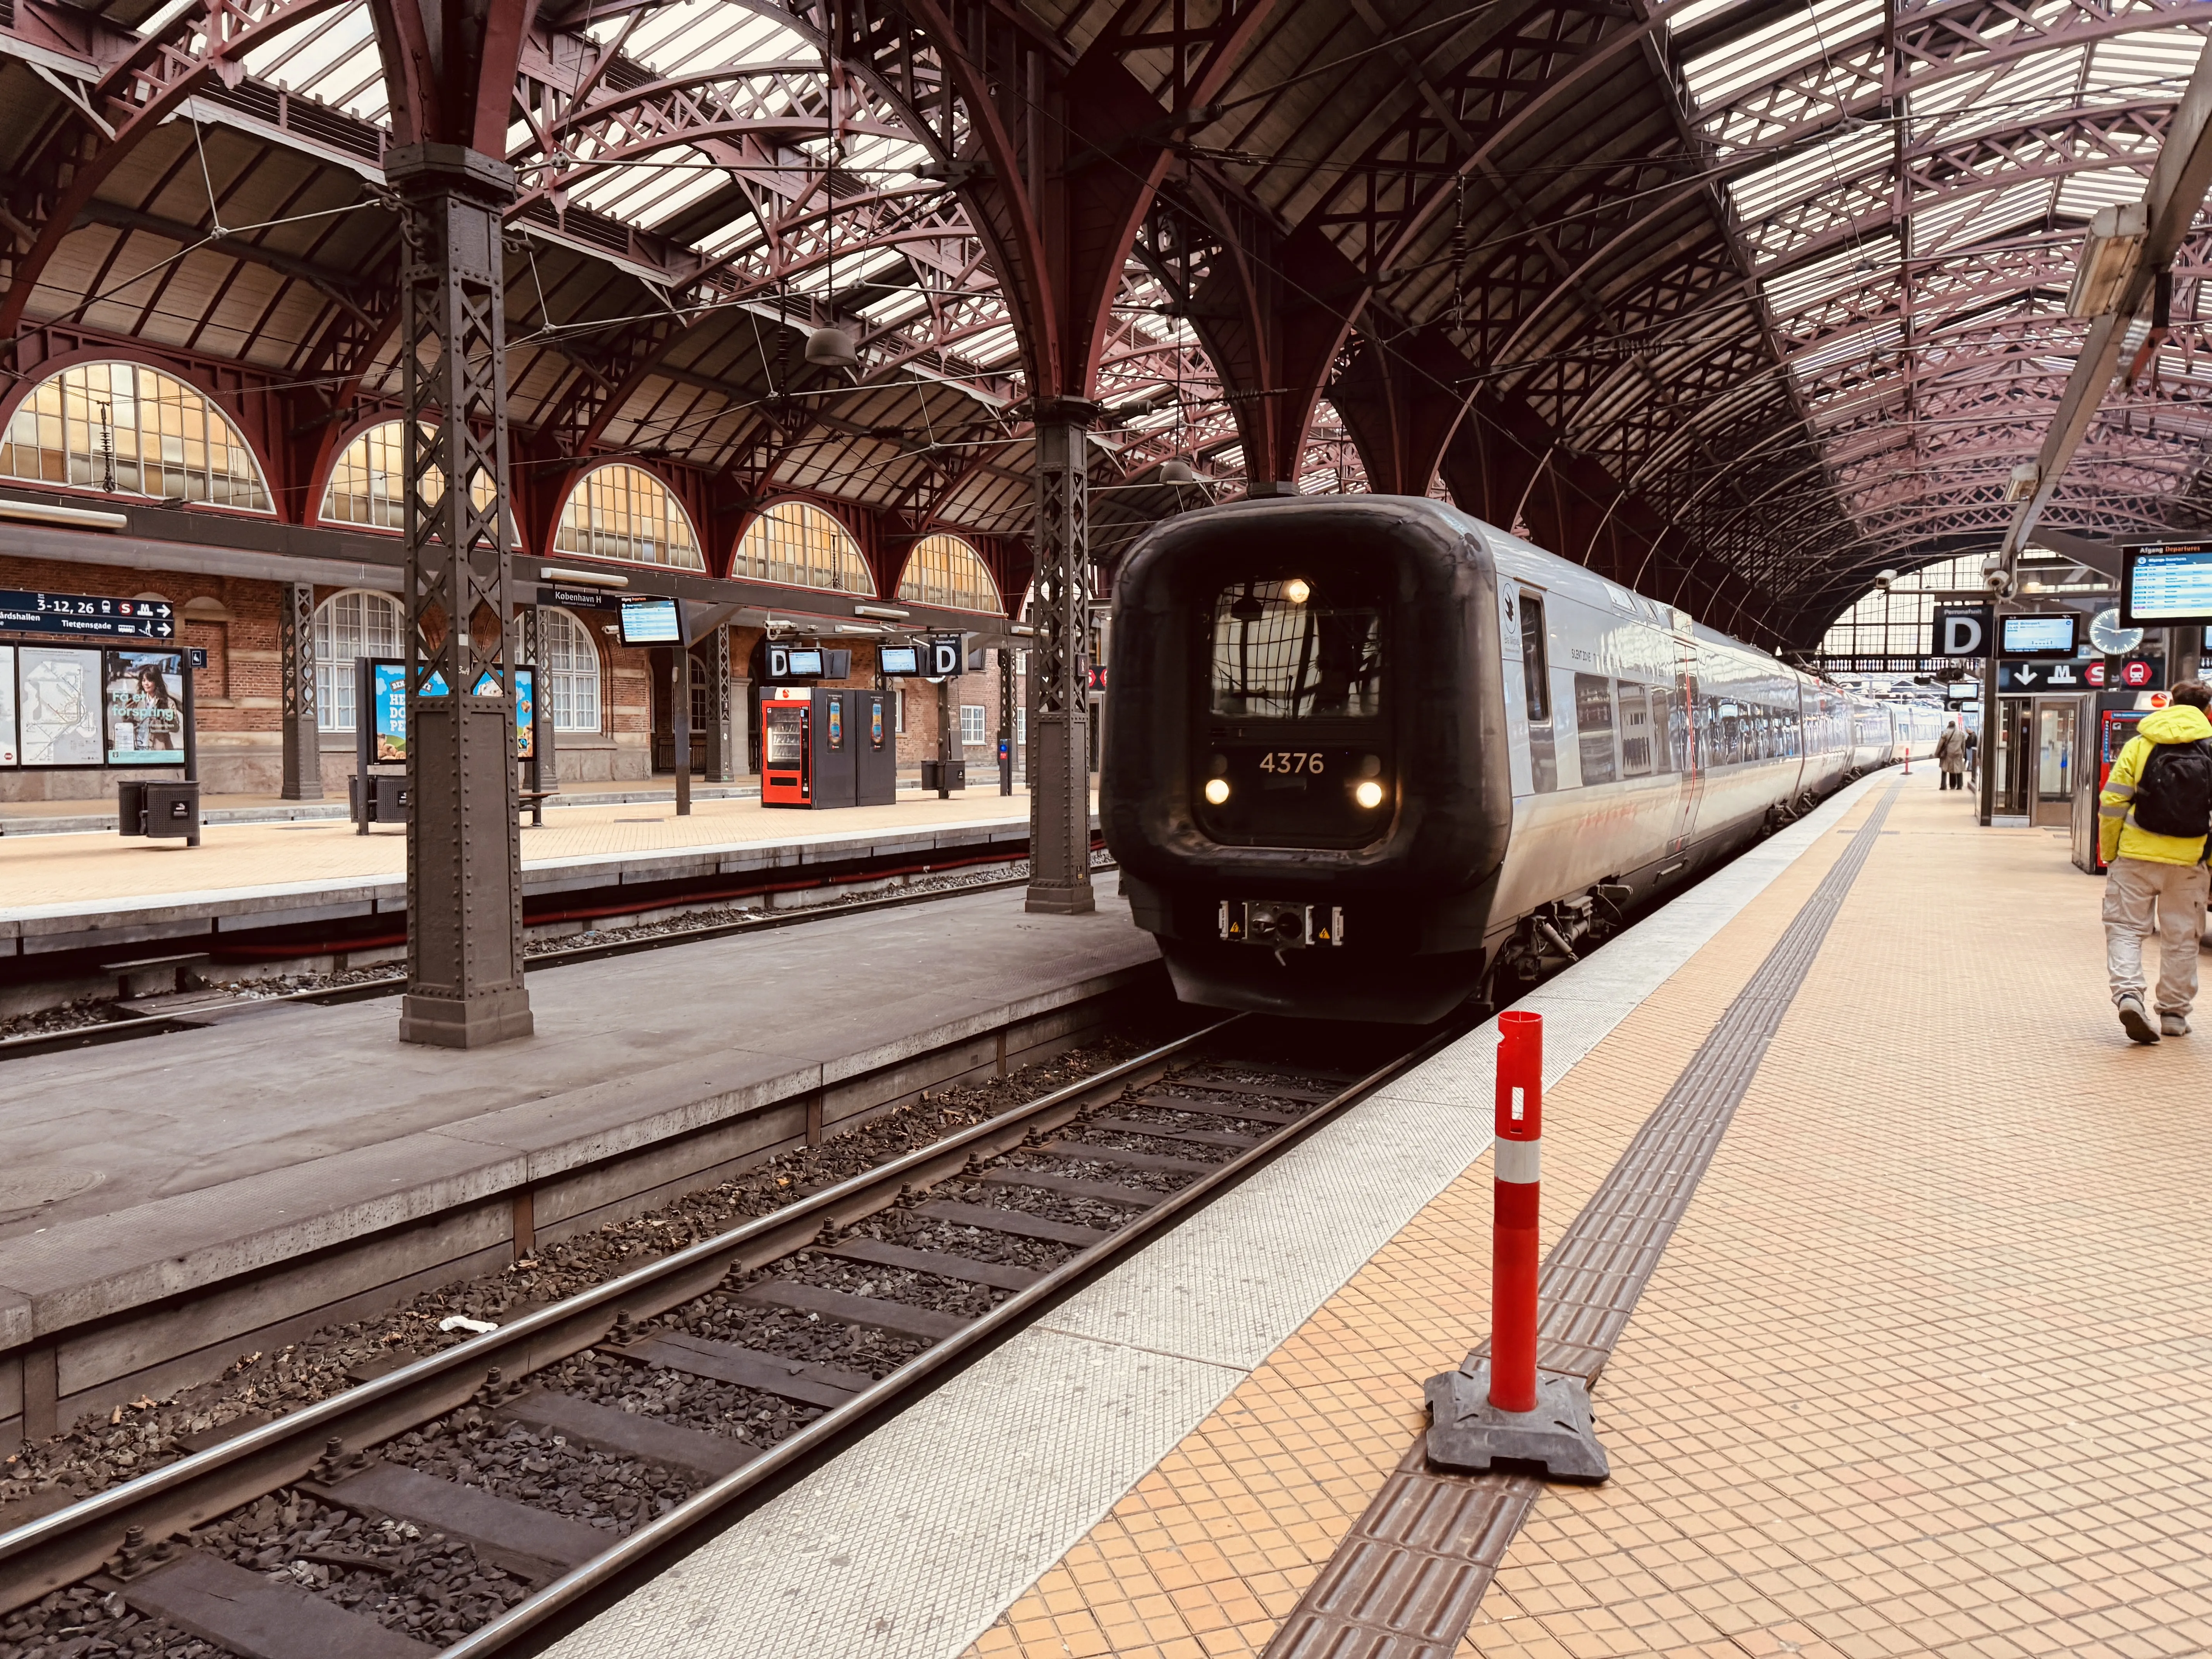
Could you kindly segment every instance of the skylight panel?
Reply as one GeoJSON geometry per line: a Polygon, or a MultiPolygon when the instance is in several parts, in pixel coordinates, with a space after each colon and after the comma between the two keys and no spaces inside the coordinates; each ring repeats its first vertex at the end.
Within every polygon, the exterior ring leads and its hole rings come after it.
{"type": "Polygon", "coordinates": [[[1986,242],[2028,222],[2040,219],[2048,208],[2051,187],[2048,180],[2029,179],[1996,190],[1968,191],[1914,214],[1911,222],[1912,254],[1922,258],[1957,246],[1969,238],[1986,242]]]}
{"type": "Polygon", "coordinates": [[[2205,38],[2195,30],[2184,27],[2142,32],[2104,41],[2094,46],[2087,82],[2087,90],[2147,98],[2178,95],[2189,79],[2203,49],[2205,38]]]}
{"type": "Polygon", "coordinates": [[[1895,286],[1903,254],[1901,240],[1890,232],[1809,264],[1763,280],[1759,286],[1772,314],[1779,322],[1797,316],[1841,295],[1879,285],[1895,286]]]}
{"type": "Polygon", "coordinates": [[[1880,28],[1885,16],[1885,0],[1814,0],[1814,3],[1683,64],[1683,79],[1699,108],[1708,107],[1746,88],[1775,78],[1795,65],[1833,53],[1866,32],[1880,28]]]}
{"type": "Polygon", "coordinates": [[[1857,361],[1871,368],[1875,358],[1897,346],[1903,338],[1901,326],[1894,321],[1884,321],[1860,330],[1841,334],[1812,349],[1792,356],[1789,361],[1790,371],[1801,384],[1826,370],[1857,361]]]}
{"type": "Polygon", "coordinates": [[[1729,183],[1728,191],[1739,216],[1747,222],[1759,220],[1779,206],[1817,195],[1821,190],[1885,167],[1894,152],[1894,137],[1887,126],[1846,132],[1729,183]]]}
{"type": "Polygon", "coordinates": [[[1906,84],[1906,109],[1913,119],[1912,137],[1924,143],[1939,133],[1946,139],[1992,128],[2017,126],[2075,105],[2087,48],[2077,46],[2039,54],[1992,72],[1954,75],[1925,72],[1906,84]],[[1960,116],[1935,128],[1925,124],[1929,117],[1960,116]]]}
{"type": "Polygon", "coordinates": [[[2059,186],[2057,210],[2061,218],[2087,220],[2099,207],[2109,204],[2143,201],[2148,185],[2147,173],[2128,167],[2118,167],[2072,175],[2059,186]]]}

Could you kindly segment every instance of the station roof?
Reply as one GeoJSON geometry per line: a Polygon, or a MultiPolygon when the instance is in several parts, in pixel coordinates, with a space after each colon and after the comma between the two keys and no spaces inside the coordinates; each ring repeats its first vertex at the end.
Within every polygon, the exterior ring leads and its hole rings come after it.
{"type": "MultiPolygon", "coordinates": [[[[2064,306],[2087,221],[2100,205],[2137,200],[2212,21],[2194,0],[976,0],[1048,40],[1072,70],[1110,57],[1175,118],[1170,190],[1207,193],[1266,222],[1277,246],[1318,232],[1364,282],[1352,335],[1449,342],[1421,370],[1452,398],[1503,398],[1771,602],[1767,635],[1808,644],[1877,570],[1995,545],[2009,469],[2034,455],[2084,331],[2064,306]],[[1202,108],[1177,106],[1197,55],[1235,34],[1234,60],[1202,108]]],[[[508,221],[511,417],[556,451],[640,456],[914,515],[939,526],[1019,537],[1030,522],[1025,343],[963,193],[878,81],[823,57],[819,8],[804,0],[575,0],[540,8],[526,44],[507,139],[522,194],[508,221]],[[806,364],[803,329],[836,317],[861,337],[857,378],[806,364]]],[[[370,398],[394,398],[398,222],[380,165],[392,136],[371,0],[253,0],[255,14],[298,13],[131,145],[33,280],[21,327],[70,327],[370,398]]],[[[1216,355],[1143,237],[1110,294],[1094,394],[1114,412],[1095,437],[1097,524],[1109,551],[1153,516],[1242,489],[1238,399],[1276,395],[1216,355]],[[1162,484],[1155,471],[1171,454],[1196,460],[1197,484],[1162,484]]],[[[2170,328],[2145,337],[2043,521],[2094,539],[2204,527],[2212,365],[2198,368],[2201,231],[2175,262],[2170,328]]],[[[0,15],[1,167],[18,256],[34,239],[39,168],[99,111],[101,83],[141,38],[191,43],[204,0],[11,0],[0,15]]],[[[1324,390],[1295,462],[1302,489],[1364,489],[1369,467],[1324,390]]]]}

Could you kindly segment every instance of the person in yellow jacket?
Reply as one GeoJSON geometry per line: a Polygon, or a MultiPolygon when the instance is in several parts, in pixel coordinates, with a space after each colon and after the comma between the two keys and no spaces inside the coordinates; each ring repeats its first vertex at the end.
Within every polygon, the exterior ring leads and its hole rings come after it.
{"type": "Polygon", "coordinates": [[[2145,717],[2117,759],[2100,796],[2099,848],[2110,869],[2102,910],[2112,992],[2122,1025],[2132,1041],[2147,1044],[2190,1031],[2187,1018],[2198,987],[2198,957],[2207,906],[2208,872],[2204,860],[2212,803],[2206,792],[2212,773],[2212,756],[2176,756],[2160,768],[2151,799],[2141,793],[2144,774],[2161,748],[2212,740],[2212,724],[2203,711],[2212,702],[2212,688],[2191,680],[2173,687],[2172,706],[2145,717]],[[2154,1026],[2144,1005],[2143,941],[2155,927],[2160,938],[2160,968],[2155,1000],[2158,1020],[2154,1026]],[[2185,819],[2197,833],[2163,833],[2181,828],[2185,819]],[[2138,813],[2160,826],[2154,830],[2138,821],[2138,813]]]}

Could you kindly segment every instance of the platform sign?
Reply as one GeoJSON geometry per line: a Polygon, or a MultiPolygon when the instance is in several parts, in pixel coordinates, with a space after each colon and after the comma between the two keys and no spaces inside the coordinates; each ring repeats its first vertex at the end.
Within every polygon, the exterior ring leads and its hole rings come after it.
{"type": "Polygon", "coordinates": [[[1970,659],[1986,658],[1989,653],[1988,643],[1992,629],[1992,606],[1986,605],[1942,605],[1934,610],[1929,655],[1970,659]]]}
{"type": "Polygon", "coordinates": [[[2094,665],[2076,661],[1999,660],[1999,692],[2014,695],[2080,693],[2095,689],[2087,672],[2094,665]]]}
{"type": "Polygon", "coordinates": [[[167,601],[122,599],[28,591],[0,591],[0,630],[73,635],[102,638],[168,640],[179,631],[173,609],[167,601]]]}
{"type": "Polygon", "coordinates": [[[537,603],[541,605],[557,607],[572,611],[588,610],[618,611],[622,605],[622,595],[599,588],[542,586],[537,591],[537,603]]]}

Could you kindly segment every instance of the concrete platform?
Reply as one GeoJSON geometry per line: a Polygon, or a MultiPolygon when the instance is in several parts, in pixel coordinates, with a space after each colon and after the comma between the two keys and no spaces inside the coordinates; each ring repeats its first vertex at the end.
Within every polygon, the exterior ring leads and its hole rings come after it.
{"type": "Polygon", "coordinates": [[[682,1191],[955,1078],[1004,1070],[1073,1042],[1132,1000],[1165,995],[1152,940],[1132,927],[1109,881],[1097,915],[1027,917],[1019,890],[994,891],[532,973],[534,1037],[470,1054],[400,1045],[394,999],[341,1006],[263,1005],[207,1028],[0,1066],[0,1441],[9,1438],[29,1401],[30,1425],[217,1371],[239,1351],[392,1303],[416,1284],[439,1282],[682,1191]]]}
{"type": "MultiPolygon", "coordinates": [[[[210,825],[199,848],[91,834],[0,840],[0,891],[15,902],[0,908],[0,982],[80,971],[120,947],[155,944],[282,960],[289,945],[305,956],[391,946],[404,931],[405,834],[396,827],[359,836],[349,823],[310,822],[210,825]]],[[[544,828],[522,831],[526,921],[534,927],[651,911],[778,876],[798,877],[825,868],[908,872],[1026,855],[1028,798],[975,792],[946,799],[918,796],[891,805],[815,812],[763,807],[756,799],[701,801],[683,818],[669,806],[618,803],[552,811],[544,828]]]]}
{"type": "Polygon", "coordinates": [[[2212,1301],[2201,1197],[2212,1146],[2204,1036],[2140,1050],[2125,1043],[2104,995],[2098,883],[2071,868],[2060,835],[1975,830],[1967,799],[1889,772],[1859,784],[1527,1000],[1547,1017],[1546,1247],[1608,1202],[1626,1154],[1747,1007],[1773,1034],[1752,1048],[1706,1166],[1632,1313],[1597,1358],[1596,1423],[1613,1475],[1596,1488],[1425,1473],[1423,1386],[1487,1334],[1493,1026],[1399,1080],[895,1421],[557,1645],[561,1659],[607,1659],[660,1644],[718,1659],[941,1659],[1115,1655],[1149,1659],[1316,1653],[1728,1656],[2155,1654],[2212,1651],[2202,1541],[2212,1520],[2212,1301]],[[1458,1577],[1460,1625],[1431,1645],[1389,1623],[1419,1608],[1408,1582],[1384,1588],[1347,1546],[1393,1534],[1380,1495],[1403,1481],[1500,1482],[1492,1530],[1448,1541],[1435,1559],[1458,1577]],[[1351,1613],[1340,1646],[1310,1616],[1351,1613]],[[1771,963],[1799,975],[1771,997],[1771,963]]]}

